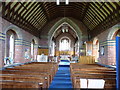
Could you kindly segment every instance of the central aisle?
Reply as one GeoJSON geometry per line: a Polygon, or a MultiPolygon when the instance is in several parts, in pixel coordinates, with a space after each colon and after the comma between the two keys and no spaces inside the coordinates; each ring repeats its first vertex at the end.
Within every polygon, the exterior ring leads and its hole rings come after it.
{"type": "Polygon", "coordinates": [[[72,83],[70,77],[70,65],[67,64],[69,63],[71,63],[66,60],[61,60],[61,61],[63,64],[62,65],[60,64],[57,72],[49,88],[51,90],[52,89],[56,89],[54,88],[58,89],[61,88],[66,90],[67,89],[72,89],[72,83]]]}

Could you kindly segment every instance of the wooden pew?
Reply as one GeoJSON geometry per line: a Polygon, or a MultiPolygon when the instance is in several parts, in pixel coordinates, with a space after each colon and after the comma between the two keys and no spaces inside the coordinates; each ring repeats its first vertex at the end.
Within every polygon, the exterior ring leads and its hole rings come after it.
{"type": "Polygon", "coordinates": [[[80,56],[79,61],[79,63],[84,64],[94,64],[95,62],[95,57],[93,56],[80,56]]]}
{"type": "Polygon", "coordinates": [[[112,82],[113,78],[114,79],[114,83],[108,84],[105,85],[105,88],[114,88],[114,87],[116,83],[115,84],[116,75],[116,71],[112,69],[107,68],[99,65],[93,64],[80,64],[74,63],[76,64],[70,64],[71,79],[73,84],[73,87],[76,88],[80,88],[77,84],[79,81],[80,83],[80,78],[87,78],[85,79],[89,78],[87,79],[91,78],[100,79],[106,79],[104,80],[108,79],[107,82],[108,83],[112,82]],[[79,80],[76,80],[76,78],[79,78],[79,80]]]}
{"type": "Polygon", "coordinates": [[[116,78],[116,75],[112,74],[103,74],[99,73],[99,74],[94,73],[90,74],[92,73],[84,74],[80,73],[78,74],[73,74],[71,78],[72,82],[75,83],[74,79],[75,77],[78,78],[76,77],[83,78],[99,78],[97,79],[102,78],[116,78]]]}
{"type": "MultiPolygon", "coordinates": [[[[45,65],[46,63],[48,67],[49,64],[53,65],[54,69],[55,67],[55,72],[57,72],[58,68],[58,63],[52,62],[31,62],[33,63],[26,64],[23,66],[27,65],[32,65],[30,64],[34,65],[38,65],[37,64],[41,65],[44,64],[45,65]]],[[[24,65],[20,65],[22,66],[24,65]]]]}
{"type": "Polygon", "coordinates": [[[42,84],[34,82],[29,82],[23,81],[25,82],[17,81],[7,80],[4,80],[0,81],[0,86],[2,86],[2,90],[6,89],[5,90],[10,89],[14,90],[12,89],[20,89],[21,90],[22,89],[27,90],[31,89],[42,90],[41,86],[40,85],[42,84]]]}
{"type": "Polygon", "coordinates": [[[13,71],[11,70],[18,71],[25,71],[36,72],[37,73],[38,72],[42,74],[43,73],[44,74],[48,74],[49,75],[50,83],[52,81],[54,76],[52,70],[49,71],[49,69],[45,70],[44,69],[32,68],[24,68],[18,67],[20,68],[8,68],[5,70],[13,71]]]}
{"type": "Polygon", "coordinates": [[[26,75],[22,75],[8,74],[0,74],[0,80],[8,80],[17,81],[21,81],[34,82],[40,83],[40,87],[43,88],[48,88],[47,85],[47,83],[44,77],[38,76],[26,75]]]}
{"type": "Polygon", "coordinates": [[[82,71],[101,71],[99,72],[103,71],[110,72],[115,72],[115,70],[107,68],[102,66],[92,64],[88,65],[90,64],[71,64],[70,66],[70,70],[72,74],[74,71],[79,71],[77,72],[82,71]]]}
{"type": "Polygon", "coordinates": [[[0,74],[10,74],[21,75],[25,75],[38,76],[36,77],[40,76],[38,77],[44,77],[44,79],[45,79],[47,83],[47,87],[49,87],[50,83],[50,78],[49,74],[45,73],[36,72],[26,71],[21,71],[17,70],[19,71],[15,70],[4,70],[0,72],[0,74]]]}
{"type": "Polygon", "coordinates": [[[29,87],[31,88],[33,87],[28,85],[27,86],[28,81],[29,83],[31,82],[33,83],[34,82],[36,86],[34,87],[33,88],[49,88],[49,86],[54,76],[58,69],[58,63],[54,63],[38,62],[33,62],[31,63],[18,66],[16,66],[13,68],[7,68],[6,70],[0,71],[0,79],[4,81],[4,84],[0,84],[5,87],[6,86],[8,86],[12,88],[17,88],[12,84],[14,84],[19,87],[20,86],[24,88],[29,88],[29,87]],[[20,82],[22,82],[26,83],[26,85],[25,85],[22,83],[20,82]]]}
{"type": "MultiPolygon", "coordinates": [[[[93,68],[100,69],[98,68],[103,69],[110,69],[106,67],[105,67],[95,64],[83,64],[75,63],[71,63],[70,66],[71,69],[81,69],[85,68],[90,69],[92,68],[93,70],[93,68]]],[[[113,70],[114,70],[114,69],[113,68],[113,70]]]]}
{"type": "MultiPolygon", "coordinates": [[[[38,62],[34,63],[18,66],[14,67],[15,68],[21,68],[19,69],[25,68],[34,69],[34,68],[39,68],[40,71],[40,69],[43,70],[47,70],[53,72],[51,74],[54,76],[56,73],[58,69],[58,64],[56,63],[50,63],[46,64],[45,62],[40,63],[42,62],[39,63],[38,62]]],[[[36,69],[37,70],[39,69],[36,69]]]]}
{"type": "Polygon", "coordinates": [[[73,79],[75,80],[74,84],[74,88],[81,88],[80,83],[80,79],[101,79],[105,80],[105,82],[104,89],[108,89],[106,90],[110,89],[114,89],[115,90],[116,86],[115,82],[116,84],[116,78],[95,78],[97,77],[93,78],[82,78],[78,77],[80,78],[76,77],[73,79]]]}
{"type": "Polygon", "coordinates": [[[57,63],[50,63],[42,62],[38,63],[40,62],[37,62],[29,64],[13,67],[15,68],[8,68],[5,70],[14,70],[25,71],[29,71],[38,72],[45,73],[49,74],[50,78],[50,82],[51,82],[54,76],[57,71],[57,69],[55,69],[59,66],[58,65],[57,63]]]}

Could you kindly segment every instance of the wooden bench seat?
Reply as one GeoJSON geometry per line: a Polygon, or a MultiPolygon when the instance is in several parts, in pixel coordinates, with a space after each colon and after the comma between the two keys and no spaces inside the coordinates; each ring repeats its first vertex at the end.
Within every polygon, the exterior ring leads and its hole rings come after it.
{"type": "Polygon", "coordinates": [[[109,68],[101,66],[102,65],[94,64],[83,64],[75,63],[71,63],[70,66],[70,68],[76,69],[75,68],[79,69],[80,67],[80,69],[83,68],[100,68],[109,69],[109,68]]]}
{"type": "Polygon", "coordinates": [[[70,64],[71,79],[73,84],[73,87],[76,88],[80,88],[80,79],[84,78],[85,79],[104,79],[106,83],[105,84],[105,88],[115,88],[116,82],[116,71],[113,69],[112,69],[105,67],[95,64],[83,64],[74,63],[70,64]]]}
{"type": "Polygon", "coordinates": [[[75,74],[74,75],[73,73],[72,78],[77,77],[85,78],[90,77],[103,78],[116,78],[116,75],[114,74],[102,74],[98,73],[100,74],[92,73],[85,74],[79,73],[75,74]]]}
{"type": "Polygon", "coordinates": [[[56,64],[25,64],[27,65],[23,65],[14,67],[14,68],[21,69],[27,69],[34,70],[32,69],[37,70],[49,70],[47,71],[52,72],[50,73],[54,76],[56,73],[58,69],[58,65],[56,64]]]}
{"type": "Polygon", "coordinates": [[[12,74],[14,75],[8,74],[0,74],[0,80],[7,80],[20,81],[25,81],[30,82],[28,81],[33,82],[41,83],[41,88],[48,88],[47,83],[47,82],[44,77],[40,76],[24,75],[18,75],[12,74]]]}
{"type": "Polygon", "coordinates": [[[13,71],[11,70],[18,71],[27,71],[34,72],[38,73],[36,72],[40,73],[44,73],[45,75],[45,73],[49,75],[50,83],[53,79],[54,75],[51,69],[49,72],[49,70],[45,70],[34,68],[8,68],[5,70],[13,71]]]}
{"type": "Polygon", "coordinates": [[[75,67],[71,67],[71,69],[83,69],[81,70],[89,69],[87,70],[92,69],[95,70],[93,69],[103,70],[101,69],[106,70],[112,70],[114,69],[110,69],[105,67],[99,67],[91,66],[87,65],[89,66],[85,66],[75,67]]]}
{"type": "Polygon", "coordinates": [[[116,72],[112,71],[98,71],[100,70],[96,71],[82,71],[78,70],[80,71],[76,70],[78,71],[72,71],[71,74],[71,78],[72,76],[72,75],[77,74],[86,74],[84,75],[89,74],[99,74],[108,75],[112,75],[116,77],[116,72]]]}
{"type": "Polygon", "coordinates": [[[16,88],[17,86],[17,88],[21,87],[25,88],[41,88],[39,89],[45,88],[49,88],[50,84],[52,81],[52,80],[58,69],[58,63],[42,62],[34,62],[30,63],[18,66],[15,66],[11,68],[12,67],[8,68],[4,69],[6,70],[0,71],[0,80],[3,80],[4,81],[3,85],[2,83],[0,84],[4,87],[2,88],[7,88],[11,87],[12,88],[16,88]],[[33,83],[33,87],[32,87],[31,83],[33,83]],[[25,84],[25,85],[23,84],[24,82],[25,84]],[[29,84],[30,82],[30,86],[29,84]],[[14,86],[15,84],[15,87],[14,86]]]}
{"type": "MultiPolygon", "coordinates": [[[[58,69],[58,63],[46,62],[33,62],[28,64],[22,65],[20,66],[36,66],[40,65],[38,66],[44,65],[44,69],[46,67],[50,67],[48,68],[52,67],[49,65],[53,65],[52,66],[55,70],[56,73],[58,69]]],[[[17,67],[17,66],[16,65],[16,67],[17,67]]]]}
{"type": "Polygon", "coordinates": [[[116,78],[116,75],[114,74],[99,74],[101,73],[98,74],[94,73],[90,74],[92,73],[84,74],[80,73],[78,74],[73,74],[71,77],[72,82],[74,82],[74,78],[76,77],[77,79],[77,77],[82,78],[99,78],[97,79],[102,78],[116,78]]]}
{"type": "Polygon", "coordinates": [[[84,70],[86,71],[82,70],[84,71],[79,70],[75,70],[70,73],[101,73],[112,74],[116,74],[116,71],[112,71],[102,70],[84,70]]]}
{"type": "Polygon", "coordinates": [[[53,78],[57,71],[57,69],[55,69],[59,66],[58,65],[57,63],[52,64],[54,63],[48,63],[44,62],[40,63],[42,62],[38,63],[40,62],[36,62],[32,64],[27,64],[19,66],[15,66],[14,68],[8,68],[5,70],[13,70],[26,71],[36,72],[45,73],[49,74],[50,78],[50,80],[51,82],[53,78]],[[56,68],[56,66],[57,66],[57,67],[56,68]]]}
{"type": "Polygon", "coordinates": [[[0,72],[0,74],[9,74],[22,75],[30,75],[35,76],[44,77],[47,83],[48,88],[51,82],[50,79],[50,75],[46,73],[33,72],[29,71],[21,71],[17,70],[19,71],[15,70],[4,70],[0,72]]]}
{"type": "MultiPolygon", "coordinates": [[[[116,86],[116,78],[100,78],[99,79],[103,79],[105,82],[104,89],[111,89],[109,88],[113,89],[114,88],[115,90],[116,86]]],[[[74,79],[74,88],[81,88],[80,85],[80,79],[98,79],[98,78],[82,78],[78,77],[80,78],[76,77],[74,79]]]]}
{"type": "Polygon", "coordinates": [[[33,71],[44,72],[48,72],[54,76],[55,75],[55,71],[51,68],[43,68],[31,67],[16,67],[14,68],[8,68],[5,70],[26,70],[27,71],[28,70],[33,71]]]}
{"type": "Polygon", "coordinates": [[[33,89],[37,89],[35,90],[39,89],[37,90],[42,90],[41,85],[41,83],[33,82],[27,82],[25,81],[21,82],[23,81],[18,81],[6,80],[2,80],[1,82],[0,80],[0,85],[2,89],[2,90],[6,89],[5,90],[8,88],[9,89],[26,89],[24,90],[28,89],[26,90],[33,89]]]}

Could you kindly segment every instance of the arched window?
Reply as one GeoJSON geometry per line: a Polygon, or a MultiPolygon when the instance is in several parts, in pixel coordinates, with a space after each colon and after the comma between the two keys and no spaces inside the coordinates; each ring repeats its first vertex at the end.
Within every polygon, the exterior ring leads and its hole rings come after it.
{"type": "Polygon", "coordinates": [[[13,30],[8,30],[6,34],[6,47],[5,58],[5,62],[3,63],[8,64],[12,64],[14,62],[14,58],[15,44],[15,40],[17,35],[16,34],[13,30]]]}
{"type": "Polygon", "coordinates": [[[34,58],[34,48],[35,42],[36,41],[32,40],[31,45],[31,53],[32,61],[34,58]]]}
{"type": "Polygon", "coordinates": [[[61,39],[59,43],[60,47],[60,51],[65,51],[70,49],[70,40],[66,38],[62,38],[64,39],[61,39]]]}
{"type": "Polygon", "coordinates": [[[10,56],[12,60],[13,59],[14,51],[14,35],[12,33],[10,36],[9,47],[10,45],[9,56],[9,58],[10,56]]]}

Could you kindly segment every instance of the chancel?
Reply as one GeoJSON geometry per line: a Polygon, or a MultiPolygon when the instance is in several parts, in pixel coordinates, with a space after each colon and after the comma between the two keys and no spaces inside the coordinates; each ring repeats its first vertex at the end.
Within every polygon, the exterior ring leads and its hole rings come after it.
{"type": "Polygon", "coordinates": [[[120,87],[120,4],[119,0],[57,0],[8,0],[4,0],[0,2],[0,81],[1,89],[37,89],[41,90],[46,89],[72,89],[112,89],[118,90],[120,87]]]}

